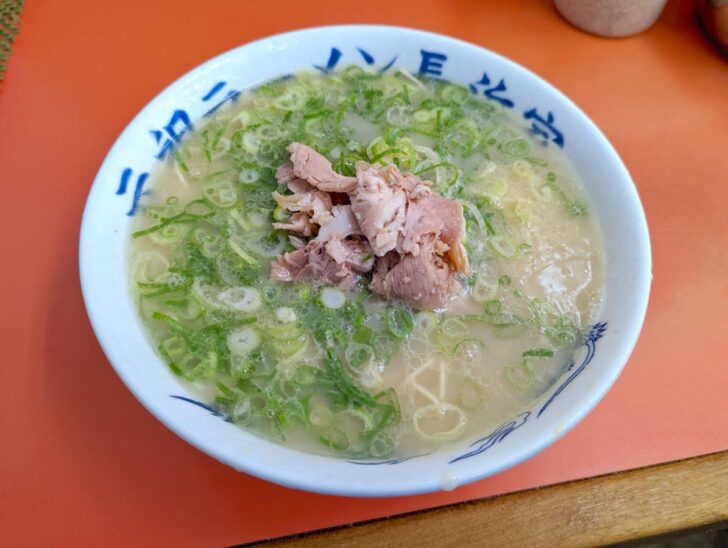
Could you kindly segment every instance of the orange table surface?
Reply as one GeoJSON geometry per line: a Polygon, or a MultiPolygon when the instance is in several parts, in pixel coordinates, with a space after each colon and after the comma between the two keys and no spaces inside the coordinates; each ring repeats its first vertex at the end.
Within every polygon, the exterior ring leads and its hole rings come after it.
{"type": "Polygon", "coordinates": [[[178,0],[38,0],[27,2],[19,35],[0,94],[0,181],[2,185],[2,292],[0,322],[0,545],[13,546],[47,543],[84,544],[222,545],[271,537],[569,480],[728,448],[728,66],[701,37],[692,18],[692,1],[673,0],[654,28],[634,38],[613,41],[581,33],[563,21],[548,0],[515,1],[451,0],[327,2],[323,0],[247,2],[240,0],[209,2],[178,0]],[[77,262],[80,218],[89,187],[108,149],[132,117],[160,90],[183,73],[216,54],[259,37],[300,27],[347,22],[398,24],[440,32],[483,45],[528,67],[564,91],[598,124],[615,145],[633,175],[647,213],[654,254],[654,283],[644,331],[624,372],[604,401],[572,432],[533,459],[497,476],[448,492],[394,499],[346,499],[294,491],[233,471],[183,442],[148,413],[121,383],[96,343],[81,300],[77,262]]]}

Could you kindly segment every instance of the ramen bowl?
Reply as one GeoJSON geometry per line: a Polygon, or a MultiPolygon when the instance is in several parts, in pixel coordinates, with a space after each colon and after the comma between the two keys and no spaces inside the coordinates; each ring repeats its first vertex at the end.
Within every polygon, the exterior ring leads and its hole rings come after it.
{"type": "Polygon", "coordinates": [[[651,259],[647,224],[635,186],[617,153],[594,123],[557,89],[521,66],[491,51],[445,36],[410,29],[380,26],[338,26],[307,29],[269,37],[224,53],[186,74],[159,94],[131,121],[110,150],[91,188],[83,217],[80,242],[80,272],[84,299],[94,331],[109,360],[128,388],[156,418],[193,446],[233,468],[288,487],[335,495],[372,497],[409,495],[453,488],[503,471],[537,454],[575,426],[601,400],[619,376],[638,338],[647,306],[651,276],[651,259]],[[127,271],[130,226],[148,176],[167,147],[173,147],[188,127],[244,90],[304,69],[326,72],[349,64],[380,72],[403,70],[468,86],[472,92],[500,102],[545,147],[559,147],[583,183],[604,237],[604,302],[573,360],[565,364],[563,374],[530,406],[478,438],[426,454],[413,454],[385,460],[361,460],[323,456],[292,449],[255,435],[233,424],[222,410],[201,400],[169,370],[154,348],[137,313],[127,271]]]}

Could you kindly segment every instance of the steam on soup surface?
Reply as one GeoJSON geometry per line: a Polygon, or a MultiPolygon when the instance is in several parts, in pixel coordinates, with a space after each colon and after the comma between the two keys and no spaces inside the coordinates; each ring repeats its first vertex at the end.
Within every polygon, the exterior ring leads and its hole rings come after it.
{"type": "MultiPolygon", "coordinates": [[[[599,307],[602,281],[601,239],[580,184],[557,151],[540,146],[496,104],[471,96],[466,88],[399,72],[377,76],[354,67],[329,75],[303,73],[252,90],[198,126],[154,174],[133,229],[130,259],[131,281],[148,334],[173,372],[191,383],[199,397],[219,407],[238,425],[285,444],[313,452],[363,458],[417,454],[483,435],[532,404],[564,370],[599,307]],[[401,232],[385,258],[363,229],[339,241],[374,251],[356,256],[370,268],[353,269],[345,284],[335,277],[271,277],[271,268],[297,250],[315,248],[325,227],[301,216],[283,206],[295,198],[295,186],[282,176],[292,142],[331,161],[331,172],[356,190],[366,170],[422,181],[427,195],[445,198],[465,218],[462,245],[470,267],[457,266],[450,254],[459,244],[430,241],[430,258],[449,282],[434,310],[389,286],[386,292],[376,285],[376,269],[400,250],[393,263],[404,261],[401,232]]],[[[324,208],[350,208],[356,197],[332,191],[324,208]]],[[[318,252],[328,261],[336,252],[323,245],[318,252]]],[[[313,185],[301,192],[319,192],[313,185]]]]}

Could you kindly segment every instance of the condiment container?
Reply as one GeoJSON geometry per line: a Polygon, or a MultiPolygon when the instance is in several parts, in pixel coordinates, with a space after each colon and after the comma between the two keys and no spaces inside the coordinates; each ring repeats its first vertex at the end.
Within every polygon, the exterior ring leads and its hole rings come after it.
{"type": "Polygon", "coordinates": [[[593,34],[609,37],[624,37],[639,33],[650,27],[657,19],[663,10],[667,0],[555,0],[556,7],[564,18],[578,28],[593,34]]]}

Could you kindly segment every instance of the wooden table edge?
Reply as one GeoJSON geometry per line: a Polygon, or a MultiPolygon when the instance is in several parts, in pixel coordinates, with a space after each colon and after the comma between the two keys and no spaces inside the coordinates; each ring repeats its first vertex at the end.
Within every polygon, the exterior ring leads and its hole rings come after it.
{"type": "Polygon", "coordinates": [[[589,546],[627,542],[701,528],[719,527],[728,523],[728,451],[714,453],[661,464],[497,496],[296,535],[262,542],[277,546],[308,547],[326,544],[336,546],[398,546],[416,544],[444,546],[589,546]]]}

